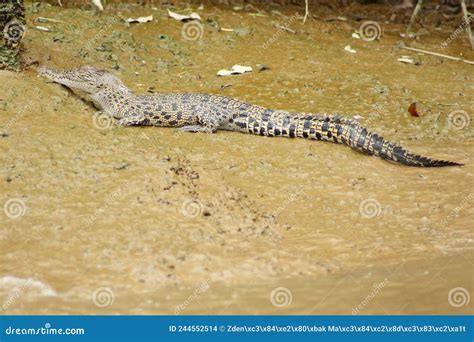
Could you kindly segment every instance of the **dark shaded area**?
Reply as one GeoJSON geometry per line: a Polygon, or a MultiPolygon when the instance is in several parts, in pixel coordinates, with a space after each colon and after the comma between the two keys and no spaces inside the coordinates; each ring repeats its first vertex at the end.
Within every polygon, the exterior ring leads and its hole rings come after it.
{"type": "Polygon", "coordinates": [[[25,10],[23,0],[4,0],[0,5],[0,29],[2,33],[0,40],[0,69],[18,70],[20,66],[20,43],[24,33],[25,19],[25,10]]]}

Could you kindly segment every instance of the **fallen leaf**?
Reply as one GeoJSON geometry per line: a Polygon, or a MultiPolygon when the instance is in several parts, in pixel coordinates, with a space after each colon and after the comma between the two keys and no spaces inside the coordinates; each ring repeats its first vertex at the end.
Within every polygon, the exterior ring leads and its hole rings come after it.
{"type": "Polygon", "coordinates": [[[232,75],[241,74],[252,71],[252,68],[249,66],[235,65],[230,69],[223,69],[218,71],[217,74],[219,76],[225,76],[232,75]]]}
{"type": "Polygon", "coordinates": [[[356,39],[360,39],[360,34],[357,32],[353,32],[351,36],[351,37],[356,39]]]}
{"type": "Polygon", "coordinates": [[[345,46],[344,50],[351,53],[356,53],[356,49],[355,51],[350,45],[346,45],[348,46],[345,46]]]}
{"type": "Polygon", "coordinates": [[[407,56],[401,56],[401,57],[397,59],[397,61],[407,64],[415,64],[415,62],[411,57],[407,56]]]}
{"type": "Polygon", "coordinates": [[[135,18],[128,18],[126,21],[129,23],[144,23],[149,22],[153,20],[153,15],[148,16],[135,18]]]}
{"type": "Polygon", "coordinates": [[[188,15],[182,15],[168,10],[168,16],[176,20],[183,22],[185,22],[193,20],[197,20],[201,21],[201,18],[199,14],[194,12],[188,15]]]}
{"type": "Polygon", "coordinates": [[[408,108],[408,111],[411,115],[415,117],[419,117],[421,116],[417,111],[416,106],[416,102],[412,102],[408,108]]]}
{"type": "Polygon", "coordinates": [[[47,27],[41,26],[35,26],[35,28],[41,31],[49,32],[51,30],[47,27]]]}

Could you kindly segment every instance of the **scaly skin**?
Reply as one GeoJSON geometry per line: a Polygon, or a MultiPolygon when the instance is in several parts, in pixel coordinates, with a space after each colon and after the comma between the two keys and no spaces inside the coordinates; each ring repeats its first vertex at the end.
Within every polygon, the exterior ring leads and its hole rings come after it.
{"type": "Polygon", "coordinates": [[[53,81],[83,92],[103,111],[117,119],[121,126],[146,125],[165,127],[180,127],[181,131],[213,133],[217,130],[228,130],[270,136],[301,137],[306,139],[330,141],[343,144],[369,155],[376,155],[384,159],[401,163],[409,166],[430,167],[459,166],[463,164],[440,160],[434,160],[408,152],[400,146],[390,142],[360,126],[357,121],[337,116],[320,115],[271,110],[224,96],[209,94],[181,93],[136,96],[117,77],[105,71],[86,66],[78,69],[60,71],[44,67],[39,69],[39,73],[53,81]]]}

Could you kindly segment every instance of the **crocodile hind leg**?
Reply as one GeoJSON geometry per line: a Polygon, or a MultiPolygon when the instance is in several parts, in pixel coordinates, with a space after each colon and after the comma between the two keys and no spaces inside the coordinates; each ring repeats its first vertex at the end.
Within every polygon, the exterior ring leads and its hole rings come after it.
{"type": "Polygon", "coordinates": [[[202,114],[198,114],[197,117],[199,125],[190,125],[179,128],[179,131],[184,132],[189,132],[214,133],[221,125],[229,120],[230,115],[227,111],[207,108],[202,110],[202,114]]]}

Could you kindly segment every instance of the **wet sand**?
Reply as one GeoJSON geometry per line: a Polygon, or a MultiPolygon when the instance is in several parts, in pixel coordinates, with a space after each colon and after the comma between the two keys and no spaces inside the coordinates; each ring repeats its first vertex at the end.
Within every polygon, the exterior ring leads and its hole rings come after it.
{"type": "MultiPolygon", "coordinates": [[[[87,64],[111,70],[137,93],[188,91],[218,93],[276,109],[361,115],[361,124],[421,155],[464,163],[465,167],[436,169],[409,168],[357,153],[345,146],[299,139],[269,138],[226,131],[211,135],[178,133],[175,129],[146,127],[120,128],[93,118],[96,110],[66,89],[37,76],[33,67],[20,74],[0,72],[0,182],[1,204],[19,204],[19,217],[4,209],[0,218],[0,306],[2,314],[453,314],[472,313],[473,303],[452,303],[473,293],[473,122],[473,68],[469,65],[404,51],[395,47],[404,24],[383,22],[384,35],[380,41],[367,42],[350,37],[361,23],[310,20],[303,26],[299,17],[289,25],[297,34],[277,30],[274,25],[286,22],[282,16],[267,11],[264,18],[222,8],[206,8],[199,13],[206,19],[202,39],[190,41],[181,38],[182,24],[166,17],[164,9],[122,6],[108,10],[108,15],[96,16],[90,11],[43,6],[34,11],[30,5],[25,57],[51,67],[68,68],[87,64]],[[254,72],[220,79],[215,73],[234,64],[251,65],[254,72]],[[118,13],[124,18],[155,14],[154,22],[128,26],[113,20],[118,13]],[[471,121],[459,129],[450,124],[449,115],[455,111],[466,113],[471,121]],[[36,17],[54,18],[75,25],[33,22],[36,17]],[[396,61],[402,55],[410,55],[422,65],[407,65],[396,61]],[[411,117],[406,108],[415,100],[422,117],[411,117]],[[215,18],[223,28],[244,28],[234,32],[217,31],[210,18],[215,18]],[[257,72],[256,64],[267,64],[271,69],[257,72]],[[53,32],[38,31],[36,25],[49,26],[53,32]],[[356,55],[343,51],[348,44],[357,51],[356,55]]],[[[460,36],[444,49],[439,46],[454,30],[447,24],[423,37],[414,46],[474,60],[466,39],[460,36]]],[[[297,9],[283,11],[290,19],[297,9]]]]}

